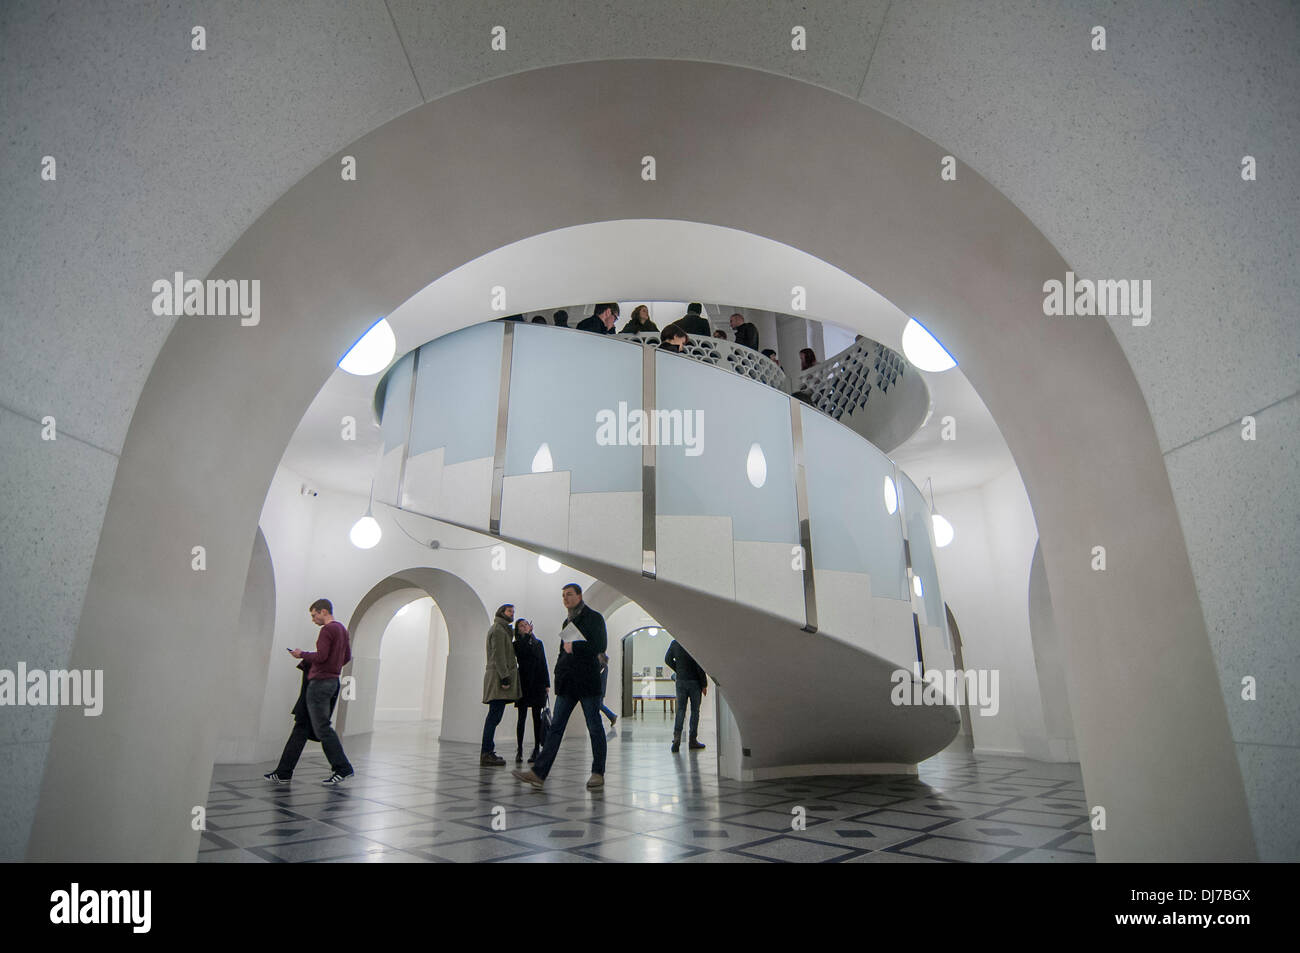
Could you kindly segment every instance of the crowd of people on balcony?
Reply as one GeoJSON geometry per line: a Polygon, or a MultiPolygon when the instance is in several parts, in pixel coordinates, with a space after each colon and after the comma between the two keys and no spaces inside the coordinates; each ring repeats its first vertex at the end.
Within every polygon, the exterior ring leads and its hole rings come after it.
{"type": "MultiPolygon", "coordinates": [[[[660,348],[677,353],[684,353],[692,335],[729,341],[726,330],[712,328],[699,302],[690,303],[684,315],[661,330],[651,319],[648,306],[643,304],[634,308],[629,320],[619,329],[620,307],[617,302],[603,302],[594,306],[592,313],[576,325],[577,330],[607,335],[624,334],[657,333],[661,339],[660,348]]],[[[758,328],[738,312],[730,315],[728,322],[737,345],[757,351],[781,367],[777,352],[771,348],[761,348],[758,328]]],[[[567,310],[556,310],[549,323],[544,315],[539,314],[531,317],[531,323],[569,327],[567,310]]],[[[804,347],[799,352],[799,374],[819,363],[813,348],[804,347]]],[[[806,403],[811,403],[811,394],[799,386],[797,376],[787,373],[795,387],[791,396],[806,403]]],[[[516,313],[502,320],[523,322],[525,315],[516,313]]]]}

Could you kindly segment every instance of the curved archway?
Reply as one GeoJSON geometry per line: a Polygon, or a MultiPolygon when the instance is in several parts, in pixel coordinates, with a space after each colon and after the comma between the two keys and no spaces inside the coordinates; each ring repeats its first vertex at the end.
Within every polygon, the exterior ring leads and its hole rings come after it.
{"type": "Polygon", "coordinates": [[[250,755],[258,733],[263,691],[275,628],[276,582],[273,560],[265,535],[259,525],[255,536],[236,628],[228,682],[231,687],[218,720],[222,731],[217,754],[217,761],[237,761],[250,755]]]}
{"type": "Polygon", "coordinates": [[[355,678],[356,700],[340,702],[338,718],[339,734],[357,734],[373,729],[382,635],[399,608],[421,595],[432,597],[447,624],[449,647],[440,732],[443,741],[475,742],[482,730],[482,705],[476,691],[482,676],[482,637],[491,621],[491,614],[467,582],[449,571],[430,567],[417,567],[387,576],[368,591],[351,615],[348,627],[352,637],[353,659],[349,673],[355,678]]]}
{"type": "MultiPolygon", "coordinates": [[[[969,169],[957,182],[939,184],[940,147],[881,113],[832,92],[767,73],[698,63],[633,59],[553,67],[496,79],[410,111],[347,147],[365,171],[353,182],[341,183],[334,157],[294,186],[235,243],[211,277],[261,279],[262,318],[255,328],[213,319],[181,320],[163,347],[136,408],[117,472],[72,656],[72,667],[103,669],[118,702],[93,724],[59,713],[29,849],[30,859],[188,859],[198,837],[186,824],[158,825],[156,816],[202,800],[216,740],[208,718],[220,686],[173,683],[172,674],[231,624],[266,487],[295,425],[337,360],[364,329],[438,275],[510,241],[568,225],[619,218],[677,218],[737,228],[800,248],[860,279],[925,323],[955,354],[997,421],[1018,464],[1039,525],[1060,633],[1071,648],[1069,679],[1088,801],[1123,814],[1122,828],[1094,835],[1099,859],[1253,859],[1255,852],[1241,777],[1167,473],[1141,391],[1111,329],[1102,321],[1043,320],[1043,283],[1069,266],[1015,206],[969,169]],[[179,557],[198,539],[208,545],[209,570],[198,575],[179,557]],[[652,142],[658,153],[659,182],[640,179],[640,159],[652,142]],[[220,607],[177,636],[174,624],[197,604],[220,607]],[[1088,551],[1105,544],[1115,570],[1091,572],[1088,551]],[[581,148],[581,130],[599,129],[604,152],[581,148]],[[499,147],[502,129],[534,146],[525,152],[499,147]],[[1125,494],[1098,479],[1102,472],[1123,473],[1125,494]],[[1179,680],[1161,671],[1161,658],[1180,659],[1179,680]],[[131,805],[103,824],[103,804],[131,805]],[[1174,804],[1166,796],[1170,784],[1187,793],[1174,804]],[[1143,633],[1143,652],[1131,651],[1134,631],[1143,633]],[[231,367],[246,377],[233,388],[231,367]]],[[[816,295],[797,275],[754,276],[816,295]]],[[[449,313],[440,317],[442,333],[470,322],[449,313]]]]}

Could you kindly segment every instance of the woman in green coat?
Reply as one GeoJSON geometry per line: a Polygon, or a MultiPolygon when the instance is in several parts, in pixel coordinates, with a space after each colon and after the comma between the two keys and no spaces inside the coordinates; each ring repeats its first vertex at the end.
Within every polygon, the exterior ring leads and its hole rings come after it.
{"type": "Polygon", "coordinates": [[[486,662],[483,693],[483,703],[489,706],[484,728],[480,765],[504,766],[505,760],[496,755],[494,749],[494,734],[508,704],[520,698],[520,690],[516,657],[514,652],[512,627],[514,608],[510,603],[498,608],[486,640],[486,662]]]}

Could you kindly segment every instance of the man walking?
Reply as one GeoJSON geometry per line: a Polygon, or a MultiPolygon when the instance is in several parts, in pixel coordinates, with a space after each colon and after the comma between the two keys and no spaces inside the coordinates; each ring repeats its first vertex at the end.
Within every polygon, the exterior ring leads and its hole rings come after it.
{"type": "Polygon", "coordinates": [[[691,714],[689,726],[689,751],[706,748],[697,738],[701,699],[707,692],[707,676],[704,670],[674,638],[666,652],[665,663],[676,672],[676,714],[671,752],[679,752],[681,734],[687,700],[691,705],[691,714]]]}
{"type": "Polygon", "coordinates": [[[264,776],[267,780],[283,783],[289,781],[306,741],[313,737],[319,740],[333,773],[321,782],[327,785],[338,784],[355,773],[344,752],[340,739],[330,723],[339,694],[341,668],[351,661],[350,640],[346,627],[332,617],[332,603],[326,599],[318,599],[309,609],[312,621],[320,627],[316,651],[288,650],[292,656],[307,663],[304,686],[294,710],[295,725],[276,770],[264,776]]]}
{"type": "Polygon", "coordinates": [[[593,752],[592,773],[587,785],[588,790],[603,787],[606,756],[606,740],[601,719],[601,689],[599,656],[606,652],[607,634],[603,616],[582,602],[582,588],[574,582],[562,588],[562,600],[568,616],[561,628],[561,650],[555,672],[556,703],[551,726],[542,751],[531,770],[511,772],[520,780],[540,790],[553,765],[569,716],[580,703],[583,710],[593,752]]]}
{"type": "Polygon", "coordinates": [[[505,764],[505,760],[496,755],[494,749],[494,735],[508,704],[521,698],[517,662],[514,650],[512,624],[514,617],[514,605],[506,604],[499,607],[487,635],[486,646],[486,664],[483,687],[483,703],[489,706],[483,733],[480,764],[484,766],[499,766],[505,764]]]}

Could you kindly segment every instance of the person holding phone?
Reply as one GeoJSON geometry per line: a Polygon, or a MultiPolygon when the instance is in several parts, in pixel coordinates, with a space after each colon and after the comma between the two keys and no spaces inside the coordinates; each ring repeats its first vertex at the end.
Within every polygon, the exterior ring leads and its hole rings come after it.
{"type": "Polygon", "coordinates": [[[319,740],[331,767],[331,775],[321,781],[327,785],[335,785],[355,774],[331,722],[340,691],[341,668],[351,661],[350,640],[346,627],[332,617],[332,603],[326,599],[318,599],[309,609],[311,619],[320,629],[315,652],[287,649],[291,656],[300,660],[298,667],[304,671],[302,688],[293,712],[295,723],[276,769],[262,777],[276,783],[288,783],[307,740],[319,740]]]}

